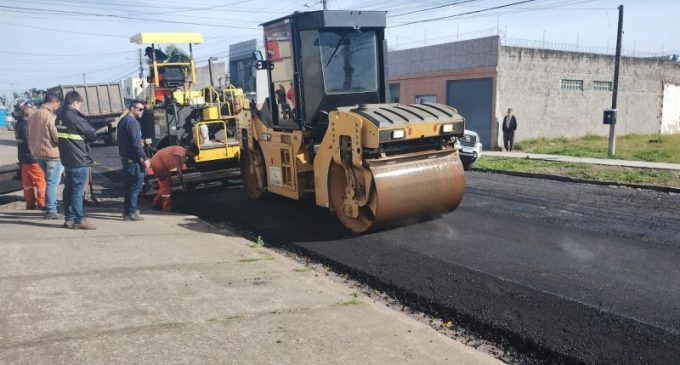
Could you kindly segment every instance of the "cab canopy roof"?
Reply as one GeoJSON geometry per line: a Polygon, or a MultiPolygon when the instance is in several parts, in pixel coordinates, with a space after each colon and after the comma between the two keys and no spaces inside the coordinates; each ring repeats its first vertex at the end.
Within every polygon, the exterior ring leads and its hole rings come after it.
{"type": "Polygon", "coordinates": [[[191,32],[164,33],[158,32],[143,32],[135,35],[130,38],[130,43],[143,44],[180,44],[184,43],[199,44],[203,43],[203,37],[201,33],[191,32]]]}

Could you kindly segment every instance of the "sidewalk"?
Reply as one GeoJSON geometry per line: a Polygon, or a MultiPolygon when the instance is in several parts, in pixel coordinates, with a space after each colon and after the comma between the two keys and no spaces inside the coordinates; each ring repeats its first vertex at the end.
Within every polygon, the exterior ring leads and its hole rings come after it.
{"type": "Polygon", "coordinates": [[[86,208],[87,214],[98,228],[95,232],[57,228],[63,221],[43,221],[40,212],[16,209],[20,202],[0,207],[0,364],[186,364],[190,363],[267,364],[496,364],[501,362],[489,355],[440,334],[425,324],[376,302],[326,274],[324,269],[306,266],[227,231],[216,228],[192,216],[156,213],[145,214],[144,222],[125,222],[120,218],[119,203],[108,200],[103,208],[86,208]]]}
{"type": "Polygon", "coordinates": [[[498,157],[525,158],[535,160],[541,160],[561,162],[581,163],[602,165],[653,169],[680,170],[680,164],[624,160],[614,159],[603,159],[582,157],[578,157],[554,155],[538,154],[519,152],[489,151],[483,151],[482,156],[498,157]]]}

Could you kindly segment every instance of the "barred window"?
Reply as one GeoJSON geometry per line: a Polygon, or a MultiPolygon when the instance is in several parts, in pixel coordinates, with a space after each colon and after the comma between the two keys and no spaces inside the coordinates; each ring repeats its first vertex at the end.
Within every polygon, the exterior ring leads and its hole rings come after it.
{"type": "Polygon", "coordinates": [[[574,80],[562,79],[561,82],[561,89],[564,90],[577,90],[582,91],[583,89],[583,80],[574,80]]]}
{"type": "Polygon", "coordinates": [[[593,81],[593,90],[600,91],[613,91],[612,82],[608,81],[593,81]]]}

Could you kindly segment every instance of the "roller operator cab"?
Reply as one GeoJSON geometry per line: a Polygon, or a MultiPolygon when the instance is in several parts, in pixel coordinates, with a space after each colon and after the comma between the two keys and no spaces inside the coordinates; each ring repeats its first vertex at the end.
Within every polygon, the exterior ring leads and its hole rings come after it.
{"type": "Polygon", "coordinates": [[[238,115],[238,136],[241,147],[241,172],[245,189],[250,197],[258,198],[266,191],[298,200],[308,194],[314,196],[317,205],[329,208],[349,230],[358,233],[416,216],[427,216],[452,210],[460,204],[464,189],[464,173],[455,144],[456,137],[464,134],[464,120],[454,108],[439,104],[386,104],[386,46],[384,41],[385,13],[372,11],[317,11],[298,13],[263,24],[266,55],[255,52],[257,68],[267,70],[269,85],[269,96],[260,110],[246,111],[238,115]]]}

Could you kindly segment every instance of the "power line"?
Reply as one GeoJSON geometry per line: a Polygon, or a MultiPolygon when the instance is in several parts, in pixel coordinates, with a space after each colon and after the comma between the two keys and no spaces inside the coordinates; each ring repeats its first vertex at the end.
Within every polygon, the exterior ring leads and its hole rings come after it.
{"type": "Polygon", "coordinates": [[[435,6],[427,8],[417,9],[419,10],[414,10],[402,13],[389,16],[387,17],[398,17],[417,13],[427,11],[439,9],[447,7],[459,5],[469,3],[480,1],[486,1],[484,0],[464,0],[462,1],[454,2],[452,3],[435,6]]]}
{"type": "Polygon", "coordinates": [[[22,55],[37,56],[60,57],[88,57],[92,56],[93,57],[128,54],[137,51],[128,51],[118,52],[104,53],[92,54],[94,53],[84,54],[58,54],[36,53],[15,52],[13,51],[4,51],[1,53],[8,54],[22,55]]]}
{"type": "Polygon", "coordinates": [[[394,28],[409,25],[421,23],[437,21],[447,19],[484,12],[492,10],[495,10],[510,7],[516,5],[537,1],[538,0],[522,0],[524,1],[519,1],[502,5],[471,11],[451,15],[413,21],[399,24],[391,26],[391,28],[394,28]]]}
{"type": "Polygon", "coordinates": [[[34,29],[38,29],[64,33],[89,35],[105,37],[122,38],[129,38],[129,36],[120,35],[114,34],[103,33],[83,32],[79,31],[58,29],[33,25],[21,24],[12,23],[4,21],[1,21],[0,24],[4,24],[14,26],[27,28],[34,29]]]}
{"type": "Polygon", "coordinates": [[[99,17],[118,18],[123,19],[148,21],[164,23],[181,24],[218,27],[228,28],[249,29],[258,29],[258,28],[233,25],[219,24],[212,24],[178,21],[158,19],[153,19],[129,16],[124,15],[96,13],[72,11],[58,10],[45,9],[25,7],[16,7],[0,5],[0,8],[11,12],[22,13],[26,13],[26,12],[34,14],[37,12],[40,14],[56,13],[61,14],[79,15],[99,17]]]}

